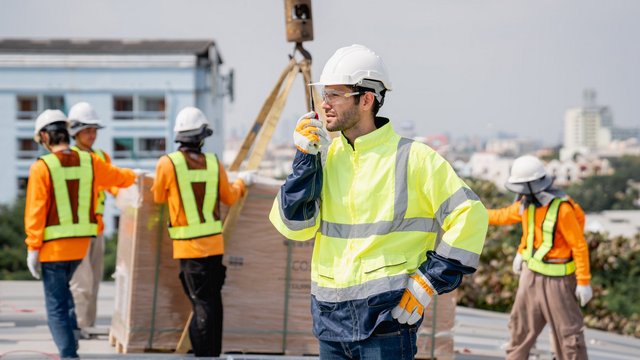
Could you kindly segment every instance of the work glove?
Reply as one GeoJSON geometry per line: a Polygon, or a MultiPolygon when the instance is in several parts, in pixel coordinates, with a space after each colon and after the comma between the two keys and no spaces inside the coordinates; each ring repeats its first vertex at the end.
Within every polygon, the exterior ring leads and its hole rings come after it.
{"type": "Polygon", "coordinates": [[[147,173],[147,171],[139,168],[134,168],[136,169],[132,169],[132,170],[136,176],[136,177],[140,177],[138,176],[143,175],[147,173]]]}
{"type": "Polygon", "coordinates": [[[293,135],[295,147],[303,153],[315,155],[320,151],[321,147],[328,145],[331,142],[328,133],[324,128],[323,124],[318,118],[317,112],[309,112],[301,117],[298,121],[293,135]]]}
{"type": "Polygon", "coordinates": [[[251,170],[247,171],[243,171],[238,173],[237,177],[243,181],[246,187],[250,186],[255,182],[256,172],[255,170],[251,170]]]}
{"type": "Polygon", "coordinates": [[[576,297],[579,301],[581,306],[584,307],[591,299],[593,294],[592,293],[592,289],[590,285],[579,285],[576,287],[575,294],[576,297]]]}
{"type": "Polygon", "coordinates": [[[518,252],[514,258],[512,265],[512,269],[515,274],[520,274],[521,272],[523,260],[522,255],[519,253],[518,252]]]}
{"type": "Polygon", "coordinates": [[[34,278],[36,279],[40,279],[41,265],[39,259],[39,251],[37,250],[32,250],[28,251],[27,259],[27,263],[29,270],[34,278]]]}
{"type": "Polygon", "coordinates": [[[412,325],[419,321],[422,317],[425,309],[429,304],[436,293],[433,287],[427,278],[418,272],[410,277],[404,293],[398,305],[391,312],[393,318],[402,324],[412,325]]]}
{"type": "Polygon", "coordinates": [[[139,207],[141,201],[140,200],[139,187],[135,184],[134,184],[126,188],[120,189],[116,197],[116,207],[123,212],[126,208],[131,207],[135,208],[139,207]]]}

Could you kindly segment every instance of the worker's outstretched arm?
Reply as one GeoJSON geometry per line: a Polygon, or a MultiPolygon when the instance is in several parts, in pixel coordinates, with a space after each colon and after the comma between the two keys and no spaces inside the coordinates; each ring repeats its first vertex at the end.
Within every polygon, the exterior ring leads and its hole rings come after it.
{"type": "Polygon", "coordinates": [[[125,188],[130,186],[136,181],[136,176],[133,170],[124,168],[120,168],[103,161],[96,155],[92,153],[92,159],[94,171],[94,181],[98,189],[104,189],[112,187],[125,188]]]}
{"type": "Polygon", "coordinates": [[[270,216],[270,220],[279,232],[289,239],[296,240],[307,240],[313,238],[319,227],[320,213],[320,195],[322,188],[323,175],[320,155],[308,154],[298,151],[295,156],[293,163],[293,172],[286,179],[274,201],[270,216]]]}
{"type": "Polygon", "coordinates": [[[219,171],[219,185],[220,199],[224,204],[231,205],[235,203],[239,199],[243,196],[246,190],[244,181],[240,178],[236,179],[233,183],[230,183],[226,172],[221,162],[220,161],[218,165],[219,171]]]}

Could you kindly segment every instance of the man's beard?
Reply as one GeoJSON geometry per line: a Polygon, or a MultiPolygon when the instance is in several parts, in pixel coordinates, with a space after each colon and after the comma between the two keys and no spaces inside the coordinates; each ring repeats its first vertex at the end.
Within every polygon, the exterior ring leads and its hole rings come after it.
{"type": "Polygon", "coordinates": [[[359,121],[359,115],[357,106],[353,106],[344,112],[340,113],[336,112],[336,120],[331,124],[327,124],[327,131],[343,131],[351,128],[356,125],[359,121]]]}

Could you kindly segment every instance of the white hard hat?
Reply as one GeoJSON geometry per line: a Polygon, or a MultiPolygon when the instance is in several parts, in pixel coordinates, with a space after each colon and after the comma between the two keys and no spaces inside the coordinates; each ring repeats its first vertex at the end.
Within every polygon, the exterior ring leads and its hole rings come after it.
{"type": "Polygon", "coordinates": [[[372,88],[378,94],[383,90],[390,90],[392,89],[387,70],[381,58],[374,52],[368,48],[362,45],[356,44],[338,49],[326,63],[321,74],[319,82],[312,85],[356,85],[368,88],[372,88]]]}
{"type": "Polygon", "coordinates": [[[544,190],[550,186],[553,181],[552,177],[548,176],[543,164],[537,157],[530,155],[525,155],[516,159],[513,164],[511,170],[510,175],[505,186],[508,189],[515,192],[523,194],[536,193],[544,190]]]}
{"type": "Polygon", "coordinates": [[[183,132],[195,130],[200,130],[203,126],[207,126],[213,130],[209,125],[207,118],[201,110],[195,107],[187,106],[181,110],[178,114],[176,118],[176,122],[174,128],[174,132],[178,133],[183,132]]]}
{"type": "Polygon", "coordinates": [[[79,132],[85,129],[90,128],[95,128],[99,129],[103,127],[100,120],[92,106],[86,102],[80,102],[71,107],[68,118],[70,123],[69,128],[69,132],[71,136],[75,136],[79,132]]]}
{"type": "Polygon", "coordinates": [[[54,123],[59,122],[63,122],[67,123],[67,118],[63,112],[59,110],[55,109],[48,109],[44,111],[37,117],[34,130],[34,141],[40,144],[40,132],[47,126],[54,123]]]}

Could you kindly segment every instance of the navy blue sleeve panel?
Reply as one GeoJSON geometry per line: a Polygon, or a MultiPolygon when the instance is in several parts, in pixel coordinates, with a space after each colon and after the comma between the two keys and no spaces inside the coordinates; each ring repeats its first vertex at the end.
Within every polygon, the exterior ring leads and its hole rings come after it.
{"type": "Polygon", "coordinates": [[[463,265],[457,260],[453,259],[449,259],[442,256],[433,251],[427,251],[427,260],[419,267],[419,271],[425,275],[434,287],[438,294],[448,293],[456,289],[461,284],[462,276],[475,272],[475,268],[463,265]]]}
{"type": "Polygon", "coordinates": [[[320,154],[316,155],[306,154],[298,150],[293,161],[293,172],[287,178],[280,191],[281,197],[280,202],[282,212],[287,219],[298,221],[311,219],[315,216],[316,206],[316,201],[319,199],[322,188],[323,174],[320,154]]]}

